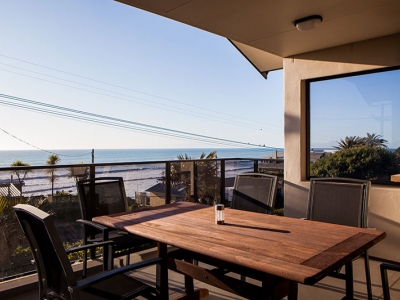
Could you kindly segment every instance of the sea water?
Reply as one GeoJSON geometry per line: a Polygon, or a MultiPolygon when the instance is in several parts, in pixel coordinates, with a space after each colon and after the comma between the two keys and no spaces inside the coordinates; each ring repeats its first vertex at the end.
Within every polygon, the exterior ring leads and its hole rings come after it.
{"type": "MultiPolygon", "coordinates": [[[[198,159],[202,153],[208,154],[213,151],[217,151],[217,158],[261,158],[271,156],[275,151],[271,149],[261,148],[220,148],[216,149],[200,148],[190,148],[180,149],[109,149],[93,150],[94,163],[148,162],[147,164],[108,166],[96,167],[96,177],[115,176],[119,176],[123,177],[127,196],[135,198],[135,192],[143,192],[158,183],[166,167],[164,163],[150,163],[155,162],[177,160],[178,155],[186,155],[193,159],[198,159]]],[[[23,188],[23,196],[40,195],[46,195],[51,193],[51,184],[48,175],[44,173],[47,157],[52,153],[58,154],[60,158],[59,164],[63,165],[92,162],[92,150],[88,149],[84,150],[60,150],[46,151],[34,150],[0,151],[0,167],[9,167],[13,161],[18,160],[28,163],[32,166],[43,166],[43,169],[35,170],[27,174],[23,188]]],[[[59,191],[68,192],[72,194],[76,194],[76,183],[74,178],[69,176],[70,172],[69,168],[55,169],[56,179],[54,183],[54,192],[59,191]]],[[[237,174],[243,172],[251,172],[253,169],[253,162],[233,160],[226,163],[226,177],[233,177],[237,174]]],[[[12,174],[14,182],[18,182],[15,172],[5,171],[0,171],[0,181],[4,183],[10,182],[12,174]]]]}

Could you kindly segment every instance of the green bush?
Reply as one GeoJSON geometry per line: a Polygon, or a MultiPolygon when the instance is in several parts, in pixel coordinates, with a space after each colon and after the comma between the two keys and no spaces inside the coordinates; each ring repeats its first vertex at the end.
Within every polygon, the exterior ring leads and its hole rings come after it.
{"type": "Polygon", "coordinates": [[[64,190],[60,191],[56,191],[56,196],[68,196],[71,194],[69,192],[65,192],[64,190]]]}
{"type": "Polygon", "coordinates": [[[373,180],[390,181],[390,175],[396,174],[400,172],[399,163],[399,158],[396,154],[385,148],[377,147],[370,147],[365,146],[361,147],[355,147],[341,150],[334,153],[333,154],[319,159],[311,165],[310,174],[313,177],[341,177],[373,180]]]}

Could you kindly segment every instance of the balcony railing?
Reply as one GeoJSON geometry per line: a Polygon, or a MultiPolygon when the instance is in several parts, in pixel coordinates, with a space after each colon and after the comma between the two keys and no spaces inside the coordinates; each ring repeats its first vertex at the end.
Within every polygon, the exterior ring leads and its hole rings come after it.
{"type": "MultiPolygon", "coordinates": [[[[21,202],[32,204],[54,215],[55,222],[66,248],[75,246],[81,243],[82,228],[74,221],[81,217],[76,187],[76,181],[84,178],[107,177],[123,177],[128,203],[131,210],[141,206],[154,206],[171,203],[177,201],[190,201],[212,205],[216,203],[223,203],[229,206],[235,175],[246,172],[262,172],[275,174],[281,176],[280,185],[283,182],[283,159],[229,158],[231,159],[211,159],[139,162],[84,164],[63,165],[31,167],[16,167],[0,168],[0,240],[0,282],[35,270],[31,262],[32,256],[13,213],[12,206],[21,202]]],[[[277,202],[277,208],[283,207],[283,190],[280,186],[277,202]]]]}

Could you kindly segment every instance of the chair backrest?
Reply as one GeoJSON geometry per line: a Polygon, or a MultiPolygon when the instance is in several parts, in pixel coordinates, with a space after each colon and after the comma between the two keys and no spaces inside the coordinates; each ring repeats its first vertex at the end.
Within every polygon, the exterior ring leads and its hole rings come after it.
{"type": "Polygon", "coordinates": [[[367,219],[369,200],[369,191],[371,183],[367,180],[363,180],[344,178],[315,178],[310,180],[309,200],[308,204],[307,219],[343,225],[365,228],[367,227],[367,219]]]}
{"type": "Polygon", "coordinates": [[[16,215],[32,251],[34,258],[38,274],[38,278],[40,299],[50,292],[54,292],[58,295],[64,297],[61,299],[70,299],[70,295],[68,291],[68,286],[76,284],[76,279],[62,243],[53,221],[52,216],[37,208],[30,205],[23,204],[19,204],[13,207],[16,215]]]}
{"type": "MultiPolygon", "coordinates": [[[[124,185],[122,177],[105,177],[101,178],[97,178],[77,181],[77,188],[81,211],[82,219],[91,221],[94,217],[122,212],[126,212],[128,208],[124,185]]],[[[91,227],[87,227],[90,235],[98,233],[95,229],[91,227]]]]}
{"type": "Polygon", "coordinates": [[[77,187],[81,208],[82,218],[86,220],[92,220],[92,218],[103,215],[106,215],[123,212],[127,212],[128,208],[123,179],[122,177],[103,177],[105,178],[100,178],[81,180],[77,182],[77,187]]]}
{"type": "Polygon", "coordinates": [[[278,176],[277,176],[260,173],[244,173],[236,176],[235,180],[231,207],[235,209],[272,214],[274,209],[276,197],[278,176]]]}

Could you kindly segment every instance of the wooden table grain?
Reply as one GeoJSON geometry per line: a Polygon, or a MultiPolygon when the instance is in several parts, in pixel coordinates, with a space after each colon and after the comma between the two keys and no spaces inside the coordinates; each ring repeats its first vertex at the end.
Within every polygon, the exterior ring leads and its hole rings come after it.
{"type": "Polygon", "coordinates": [[[250,212],[231,209],[225,209],[225,225],[218,225],[214,223],[215,212],[213,207],[186,202],[179,202],[170,204],[143,210],[137,210],[128,213],[97,217],[92,221],[114,228],[125,231],[154,240],[162,244],[174,246],[181,249],[230,264],[288,280],[295,283],[314,284],[335,270],[349,262],[386,237],[383,231],[358,228],[285,217],[250,212]]]}

